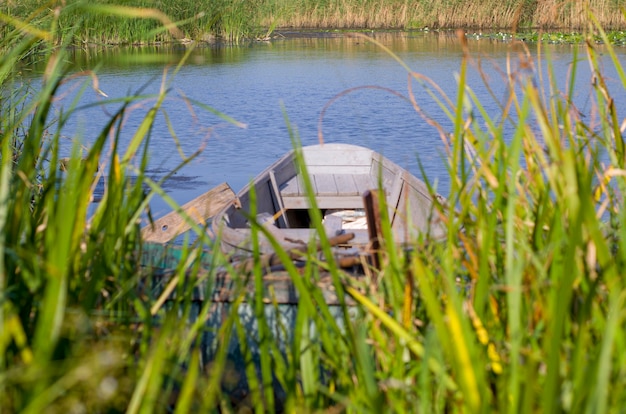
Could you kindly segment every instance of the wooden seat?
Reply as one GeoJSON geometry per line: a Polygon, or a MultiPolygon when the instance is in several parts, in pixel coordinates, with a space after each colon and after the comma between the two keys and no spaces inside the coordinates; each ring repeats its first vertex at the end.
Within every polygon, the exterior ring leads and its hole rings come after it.
{"type": "MultiPolygon", "coordinates": [[[[317,202],[319,208],[348,209],[363,208],[362,194],[369,189],[376,188],[376,184],[370,174],[311,174],[311,182],[317,202]]],[[[303,184],[301,175],[297,175],[283,185],[280,192],[285,209],[300,209],[309,207],[306,191],[303,184]]]]}

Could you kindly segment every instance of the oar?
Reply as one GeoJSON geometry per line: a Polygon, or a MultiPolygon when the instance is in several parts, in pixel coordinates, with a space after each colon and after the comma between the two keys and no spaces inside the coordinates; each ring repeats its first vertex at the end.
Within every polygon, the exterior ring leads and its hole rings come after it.
{"type": "MultiPolygon", "coordinates": [[[[180,208],[197,223],[204,223],[207,219],[211,218],[235,199],[236,195],[227,183],[222,183],[187,203],[180,208]]],[[[186,220],[176,211],[172,212],[153,222],[142,228],[141,234],[144,241],[163,243],[170,241],[180,234],[188,231],[191,227],[190,223],[186,220]]]]}

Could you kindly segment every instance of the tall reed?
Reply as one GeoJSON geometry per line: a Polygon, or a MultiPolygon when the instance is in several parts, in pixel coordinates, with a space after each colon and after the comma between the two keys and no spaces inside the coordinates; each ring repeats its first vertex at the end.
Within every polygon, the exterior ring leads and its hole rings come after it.
{"type": "MultiPolygon", "coordinates": [[[[162,1],[157,4],[162,16],[154,13],[155,4],[152,0],[100,1],[95,5],[83,0],[58,1],[50,0],[43,4],[37,0],[7,1],[0,5],[0,13],[6,16],[5,21],[28,21],[32,28],[48,27],[52,19],[59,19],[58,31],[53,35],[59,39],[69,38],[76,44],[90,45],[99,44],[140,44],[180,40],[195,40],[212,41],[217,38],[236,43],[246,39],[264,39],[275,29],[439,29],[461,28],[515,32],[519,30],[560,30],[584,32],[591,22],[589,16],[592,12],[602,28],[613,30],[624,30],[626,26],[623,7],[613,0],[592,0],[588,2],[560,2],[552,0],[522,1],[401,0],[333,0],[327,1],[301,0],[290,2],[274,0],[162,1]],[[168,23],[162,20],[165,15],[180,28],[179,34],[167,30],[168,23]],[[48,13],[49,8],[55,10],[55,14],[48,13]]],[[[0,33],[8,33],[10,25],[0,25],[0,33]]]]}
{"type": "MultiPolygon", "coordinates": [[[[433,340],[457,387],[445,402],[449,408],[474,412],[500,412],[613,411],[625,403],[618,389],[625,379],[621,370],[625,292],[621,276],[623,259],[623,143],[621,118],[610,95],[617,92],[608,89],[601,72],[596,47],[590,40],[586,48],[588,64],[593,68],[593,113],[583,114],[573,104],[576,63],[572,63],[572,78],[563,91],[557,86],[560,79],[547,61],[533,61],[523,48],[504,79],[509,91],[497,116],[488,112],[465,82],[465,75],[472,58],[467,51],[459,73],[459,86],[457,100],[437,96],[454,124],[453,132],[437,126],[446,145],[452,182],[449,200],[455,210],[447,212],[449,234],[445,243],[416,246],[408,268],[416,281],[419,326],[409,326],[413,339],[421,343],[433,340]]],[[[612,49],[606,48],[620,76],[620,88],[626,88],[626,77],[612,49]]],[[[432,408],[434,394],[422,393],[416,398],[432,408]]],[[[387,322],[388,329],[400,329],[401,319],[387,322]]],[[[374,320],[383,323],[382,308],[371,314],[374,320]]],[[[422,113],[418,97],[411,94],[417,111],[422,113]]],[[[389,303],[377,294],[372,303],[389,303]]],[[[409,72],[416,80],[425,81],[419,75],[409,72]]],[[[388,342],[380,343],[381,349],[388,349],[388,342]]],[[[598,28],[601,37],[607,36],[598,28]]]]}
{"type": "MultiPolygon", "coordinates": [[[[305,267],[298,270],[274,239],[274,245],[300,302],[285,309],[267,288],[258,250],[249,273],[235,267],[215,248],[198,224],[192,227],[198,238],[177,250],[179,266],[163,274],[141,265],[140,254],[148,248],[139,237],[138,220],[153,195],[159,194],[177,210],[181,208],[144,174],[151,128],[166,96],[164,84],[124,152],[120,148],[120,133],[128,105],[144,97],[128,97],[87,150],[77,141],[64,172],[59,169],[60,138],[70,117],[81,109],[73,105],[54,113],[58,88],[68,80],[63,67],[64,47],[56,47],[55,27],[35,30],[26,26],[31,36],[21,41],[12,36],[0,65],[2,99],[0,109],[0,401],[7,412],[113,411],[142,412],[234,411],[248,407],[256,411],[435,412],[619,412],[624,405],[624,284],[621,277],[626,267],[623,197],[625,182],[622,119],[600,69],[598,46],[591,40],[585,45],[586,62],[592,69],[590,114],[574,106],[576,62],[573,58],[572,77],[563,89],[548,59],[534,61],[519,44],[502,79],[507,88],[506,99],[497,102],[498,114],[490,113],[466,82],[467,69],[475,61],[466,49],[459,69],[457,97],[444,97],[437,86],[409,68],[390,52],[409,74],[407,94],[419,116],[439,131],[445,147],[451,184],[447,206],[438,205],[436,211],[446,223],[447,236],[443,242],[422,234],[406,251],[383,242],[382,271],[368,270],[360,280],[347,275],[331,260],[322,263],[312,247],[305,267]],[[11,69],[36,42],[45,44],[47,67],[39,90],[21,90],[11,69]],[[226,270],[233,280],[229,304],[212,303],[216,273],[226,270]],[[421,105],[429,95],[451,119],[451,131],[426,116],[421,105]],[[98,174],[108,175],[105,196],[88,218],[90,199],[98,174]],[[323,275],[329,279],[339,305],[328,306],[319,279],[323,275]],[[423,86],[424,94],[415,93],[416,82],[423,86]],[[232,386],[244,381],[244,390],[232,386]]],[[[602,52],[612,58],[622,88],[626,88],[626,76],[609,44],[602,52]]],[[[251,215],[252,237],[272,237],[251,215]]],[[[312,208],[312,223],[321,230],[320,211],[312,208]]],[[[389,218],[383,213],[383,233],[391,240],[389,218]]],[[[319,231],[325,256],[331,258],[323,230],[319,231]]],[[[133,9],[118,9],[117,14],[132,15],[133,9]]],[[[290,131],[298,155],[297,132],[290,131]]],[[[607,38],[597,23],[598,36],[607,38]]]]}
{"type": "MultiPolygon", "coordinates": [[[[158,94],[129,96],[122,102],[109,102],[119,107],[93,142],[87,143],[80,137],[67,149],[66,124],[83,109],[78,107],[79,98],[60,108],[58,93],[63,84],[80,81],[80,77],[68,75],[66,65],[68,44],[57,44],[58,20],[51,18],[51,27],[34,29],[25,22],[9,21],[18,28],[0,41],[7,51],[0,58],[0,279],[0,397],[2,412],[118,411],[157,410],[168,406],[173,381],[181,378],[182,367],[198,356],[188,350],[194,336],[183,334],[179,324],[167,323],[173,316],[155,320],[156,308],[140,260],[139,218],[145,213],[150,197],[160,190],[159,183],[151,183],[144,175],[152,125],[166,95],[167,78],[158,94]],[[29,88],[15,69],[32,48],[38,48],[47,65],[37,88],[29,88]],[[140,100],[151,103],[143,120],[124,145],[120,142],[128,107],[140,100]],[[95,206],[92,202],[95,186],[106,174],[106,187],[102,198],[95,206]],[[70,149],[71,157],[61,163],[60,154],[70,149]],[[172,347],[171,336],[180,339],[179,348],[172,347]],[[146,191],[146,184],[153,184],[154,191],[146,191]]],[[[135,18],[161,16],[150,11],[123,8],[105,11],[135,18]]],[[[99,93],[96,74],[88,74],[81,90],[99,93]]]]}

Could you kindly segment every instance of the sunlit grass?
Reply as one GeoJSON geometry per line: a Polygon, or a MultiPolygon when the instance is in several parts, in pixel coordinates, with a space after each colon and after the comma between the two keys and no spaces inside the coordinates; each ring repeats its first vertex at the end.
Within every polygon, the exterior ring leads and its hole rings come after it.
{"type": "MultiPolygon", "coordinates": [[[[382,270],[368,269],[359,279],[345,273],[331,259],[323,263],[311,248],[305,268],[297,268],[275,242],[289,287],[299,296],[297,305],[279,304],[263,273],[258,250],[247,273],[224,258],[199,226],[193,226],[197,241],[179,247],[177,268],[164,271],[141,266],[141,253],[149,248],[140,240],[139,221],[153,195],[160,195],[174,208],[179,208],[158,185],[144,176],[151,129],[166,94],[168,78],[122,153],[119,138],[127,108],[137,97],[128,97],[86,152],[77,142],[64,172],[58,168],[64,126],[77,109],[73,106],[57,112],[53,106],[59,86],[67,79],[63,65],[65,52],[49,27],[29,31],[31,38],[5,37],[0,65],[0,135],[2,139],[0,170],[0,402],[8,412],[190,412],[230,412],[246,406],[258,411],[418,412],[618,412],[625,406],[624,315],[626,256],[624,225],[625,155],[623,117],[611,97],[626,90],[626,78],[611,46],[604,50],[616,67],[621,90],[609,90],[604,81],[594,40],[586,42],[586,63],[593,68],[591,113],[582,113],[573,106],[573,80],[562,86],[563,76],[552,71],[549,61],[532,61],[528,54],[516,53],[502,79],[508,91],[498,114],[489,113],[464,80],[473,57],[466,51],[459,67],[457,97],[440,97],[437,87],[406,66],[410,79],[406,94],[422,116],[423,95],[413,95],[415,81],[426,85],[454,126],[450,131],[426,118],[442,136],[451,184],[447,206],[437,207],[447,229],[446,240],[416,239],[408,252],[383,242],[382,270]],[[36,42],[41,42],[47,66],[40,90],[21,89],[12,68],[36,42]],[[213,302],[215,283],[227,274],[232,282],[227,302],[213,302]],[[104,197],[91,212],[90,198],[99,173],[108,176],[104,197]],[[324,296],[333,290],[336,303],[329,306],[324,296]]],[[[93,8],[94,13],[125,15],[138,10],[93,8]]],[[[268,231],[251,219],[253,238],[268,231]]],[[[312,222],[321,230],[319,210],[311,209],[312,222]]],[[[383,213],[383,235],[392,231],[383,213]]],[[[299,147],[297,134],[290,129],[295,148],[299,147]]],[[[322,235],[325,257],[332,257],[322,235]]],[[[596,25],[598,37],[607,35],[596,25]]]]}

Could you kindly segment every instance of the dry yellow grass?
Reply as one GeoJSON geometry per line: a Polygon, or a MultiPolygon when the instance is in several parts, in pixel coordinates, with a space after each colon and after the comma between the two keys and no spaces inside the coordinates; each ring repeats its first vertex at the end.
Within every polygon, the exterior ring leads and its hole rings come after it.
{"type": "MultiPolygon", "coordinates": [[[[600,26],[607,30],[626,30],[626,18],[620,0],[446,0],[258,0],[245,2],[225,1],[162,0],[158,9],[172,21],[186,22],[179,27],[187,38],[203,39],[214,35],[236,42],[242,39],[263,37],[275,29],[398,29],[402,30],[430,28],[453,29],[458,28],[512,32],[539,29],[585,32],[590,25],[592,13],[600,26]]],[[[76,4],[59,17],[60,27],[69,27],[78,19],[85,19],[84,29],[70,33],[78,43],[146,43],[172,40],[175,36],[163,30],[158,31],[159,19],[114,18],[111,9],[128,17],[128,10],[153,10],[141,8],[152,3],[147,0],[129,0],[127,9],[112,9],[120,0],[102,0],[96,5],[88,6],[78,0],[66,0],[76,4]],[[97,8],[108,12],[103,15],[92,19],[89,13],[97,8]]],[[[24,0],[17,3],[0,3],[0,10],[6,22],[35,21],[35,27],[47,28],[55,18],[47,9],[40,8],[37,0],[24,0]]],[[[0,24],[0,37],[6,37],[15,24],[0,24]]],[[[62,36],[70,32],[59,31],[62,36]]]]}
{"type": "Polygon", "coordinates": [[[617,3],[610,0],[572,1],[541,0],[531,3],[527,1],[466,1],[456,0],[452,1],[426,0],[419,1],[343,0],[330,1],[323,5],[318,2],[303,0],[299,4],[273,7],[273,13],[261,21],[266,23],[273,22],[278,27],[307,28],[363,28],[367,29],[396,28],[400,29],[429,27],[438,28],[451,28],[468,27],[486,29],[516,29],[522,27],[553,29],[575,29],[582,30],[588,27],[590,11],[597,18],[601,26],[607,29],[626,29],[626,19],[623,11],[617,3]]]}
{"type": "Polygon", "coordinates": [[[622,29],[626,26],[626,20],[624,15],[623,6],[619,7],[615,2],[605,1],[583,1],[579,0],[567,2],[556,2],[553,0],[538,0],[533,20],[541,27],[552,28],[564,27],[573,28],[585,28],[589,23],[588,12],[593,13],[599,21],[601,26],[609,28],[622,29]]]}

